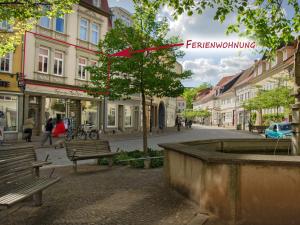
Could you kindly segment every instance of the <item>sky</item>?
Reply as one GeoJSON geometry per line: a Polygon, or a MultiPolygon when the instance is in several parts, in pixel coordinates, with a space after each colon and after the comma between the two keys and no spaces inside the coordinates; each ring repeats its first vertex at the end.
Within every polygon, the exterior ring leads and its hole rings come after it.
{"type": "MultiPolygon", "coordinates": [[[[181,82],[187,87],[195,87],[204,82],[215,84],[224,76],[234,75],[246,69],[252,65],[255,59],[260,57],[258,53],[255,49],[204,49],[188,48],[182,47],[181,50],[185,51],[185,56],[178,60],[183,66],[184,69],[188,69],[192,71],[194,75],[189,79],[181,82]]],[[[231,23],[233,18],[228,18],[224,24],[221,24],[217,21],[213,21],[214,11],[210,10],[201,15],[186,16],[186,14],[179,16],[177,20],[173,20],[172,16],[172,10],[166,6],[161,9],[160,16],[167,17],[168,21],[169,21],[170,35],[179,35],[184,42],[191,40],[199,42],[208,41],[249,41],[245,39],[240,39],[237,35],[233,34],[227,36],[225,33],[227,25],[231,23]]],[[[134,7],[131,0],[108,0],[110,7],[117,6],[127,9],[129,12],[134,13],[134,7]]]]}

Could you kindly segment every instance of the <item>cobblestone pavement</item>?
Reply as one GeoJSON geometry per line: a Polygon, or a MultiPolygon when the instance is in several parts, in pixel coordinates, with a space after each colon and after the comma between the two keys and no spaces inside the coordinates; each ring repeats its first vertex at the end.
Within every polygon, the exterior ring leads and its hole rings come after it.
{"type": "MultiPolygon", "coordinates": [[[[221,138],[258,138],[262,136],[244,131],[238,131],[231,129],[227,129],[215,127],[207,127],[196,125],[194,125],[192,129],[188,129],[182,128],[180,132],[175,131],[171,132],[170,131],[163,133],[159,134],[149,135],[148,142],[149,147],[156,149],[160,148],[156,145],[160,143],[174,142],[189,141],[198,139],[221,138]]],[[[119,137],[109,137],[110,144],[113,152],[119,149],[129,151],[131,150],[142,149],[142,137],[135,135],[130,136],[130,135],[119,137]]],[[[38,148],[36,150],[38,158],[42,160],[45,159],[46,155],[49,154],[49,160],[53,162],[52,166],[53,165],[71,165],[71,162],[67,159],[65,149],[61,148],[57,149],[51,148],[38,148]]],[[[96,160],[87,160],[85,161],[79,161],[78,164],[94,163],[96,160]]]]}
{"type": "MultiPolygon", "coordinates": [[[[148,170],[138,169],[134,169],[127,167],[115,167],[109,168],[90,165],[79,166],[79,172],[74,174],[71,167],[57,167],[53,176],[61,176],[62,178],[60,182],[45,190],[43,196],[44,204],[40,207],[33,207],[31,201],[27,201],[25,205],[13,213],[4,221],[0,222],[3,225],[182,225],[187,224],[195,217],[198,212],[198,207],[193,203],[183,197],[164,184],[163,169],[152,169],[148,170]]],[[[42,174],[49,175],[50,169],[42,170],[42,174]]]]}

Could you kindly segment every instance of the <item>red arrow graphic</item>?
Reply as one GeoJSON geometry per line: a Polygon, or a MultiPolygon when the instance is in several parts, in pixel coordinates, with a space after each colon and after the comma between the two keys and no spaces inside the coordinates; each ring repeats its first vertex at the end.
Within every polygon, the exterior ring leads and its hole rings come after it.
{"type": "Polygon", "coordinates": [[[112,57],[125,57],[129,58],[132,57],[132,54],[145,52],[148,51],[157,51],[157,50],[169,48],[182,46],[185,44],[183,43],[179,43],[175,44],[171,44],[157,47],[152,47],[138,50],[134,50],[131,48],[129,48],[122,50],[121,51],[110,55],[112,57]]]}

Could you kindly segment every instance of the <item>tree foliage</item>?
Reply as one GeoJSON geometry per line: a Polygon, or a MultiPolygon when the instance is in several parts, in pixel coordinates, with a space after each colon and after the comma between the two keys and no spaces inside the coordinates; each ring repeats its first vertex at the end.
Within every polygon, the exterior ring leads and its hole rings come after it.
{"type": "Polygon", "coordinates": [[[292,95],[291,97],[292,90],[290,87],[281,85],[282,84],[278,84],[278,86],[273,89],[269,90],[259,90],[257,95],[253,98],[248,100],[243,103],[243,107],[247,110],[251,111],[252,110],[272,109],[272,108],[276,109],[276,113],[278,114],[278,110],[280,107],[284,107],[285,109],[289,109],[291,104],[293,104],[294,99],[292,95]]]}
{"type": "Polygon", "coordinates": [[[194,120],[192,119],[199,118],[206,118],[210,116],[211,116],[211,112],[210,112],[207,110],[191,110],[187,109],[185,110],[180,114],[185,118],[190,119],[194,120]]]}
{"type": "Polygon", "coordinates": [[[238,33],[243,36],[246,36],[256,41],[260,46],[264,47],[263,51],[267,51],[269,53],[274,53],[277,48],[283,44],[287,44],[294,40],[300,31],[300,4],[299,0],[255,0],[251,1],[245,0],[224,1],[220,0],[203,0],[199,1],[193,0],[143,0],[144,4],[159,7],[162,5],[167,5],[171,7],[175,10],[174,15],[175,18],[185,12],[189,15],[193,15],[193,13],[201,14],[207,10],[212,8],[215,9],[214,19],[223,22],[228,18],[235,18],[235,22],[229,25],[227,29],[227,33],[238,33]]]}
{"type": "Polygon", "coordinates": [[[184,100],[185,98],[186,104],[186,108],[188,109],[192,109],[193,107],[193,101],[198,92],[200,92],[202,90],[212,87],[212,85],[208,83],[203,83],[198,86],[199,87],[193,88],[185,88],[183,95],[184,100]]]}
{"type": "Polygon", "coordinates": [[[80,0],[17,0],[4,0],[0,2],[0,23],[9,23],[7,29],[0,30],[0,57],[11,51],[13,51],[15,47],[21,43],[22,39],[22,35],[27,31],[31,30],[38,21],[42,16],[46,16],[50,18],[58,17],[63,15],[72,11],[72,5],[78,2],[80,0]]]}
{"type": "Polygon", "coordinates": [[[91,84],[87,88],[90,94],[107,91],[107,69],[110,62],[109,99],[129,98],[135,94],[140,93],[142,97],[143,115],[144,151],[147,151],[146,104],[145,96],[170,97],[175,97],[181,95],[185,89],[180,80],[187,78],[191,75],[190,71],[181,72],[176,70],[176,59],[183,56],[183,52],[176,50],[179,48],[167,48],[157,51],[133,54],[131,58],[119,57],[106,57],[109,55],[128,48],[135,50],[144,49],[150,47],[168,45],[166,44],[178,43],[178,37],[167,37],[168,27],[166,20],[156,21],[156,15],[157,11],[152,8],[143,8],[136,6],[133,26],[129,27],[117,20],[114,28],[110,30],[99,44],[99,50],[105,54],[99,54],[99,62],[102,66],[94,66],[88,69],[91,74],[91,84]]]}

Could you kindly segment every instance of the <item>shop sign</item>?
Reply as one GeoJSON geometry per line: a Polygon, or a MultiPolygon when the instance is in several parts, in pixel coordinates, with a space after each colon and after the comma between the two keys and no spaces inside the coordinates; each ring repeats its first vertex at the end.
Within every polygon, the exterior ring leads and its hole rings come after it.
{"type": "Polygon", "coordinates": [[[52,87],[48,87],[32,84],[27,84],[26,87],[26,91],[35,92],[35,93],[50,94],[62,96],[78,97],[85,98],[93,98],[93,96],[88,95],[86,92],[77,90],[73,90],[61,88],[52,87]]]}

